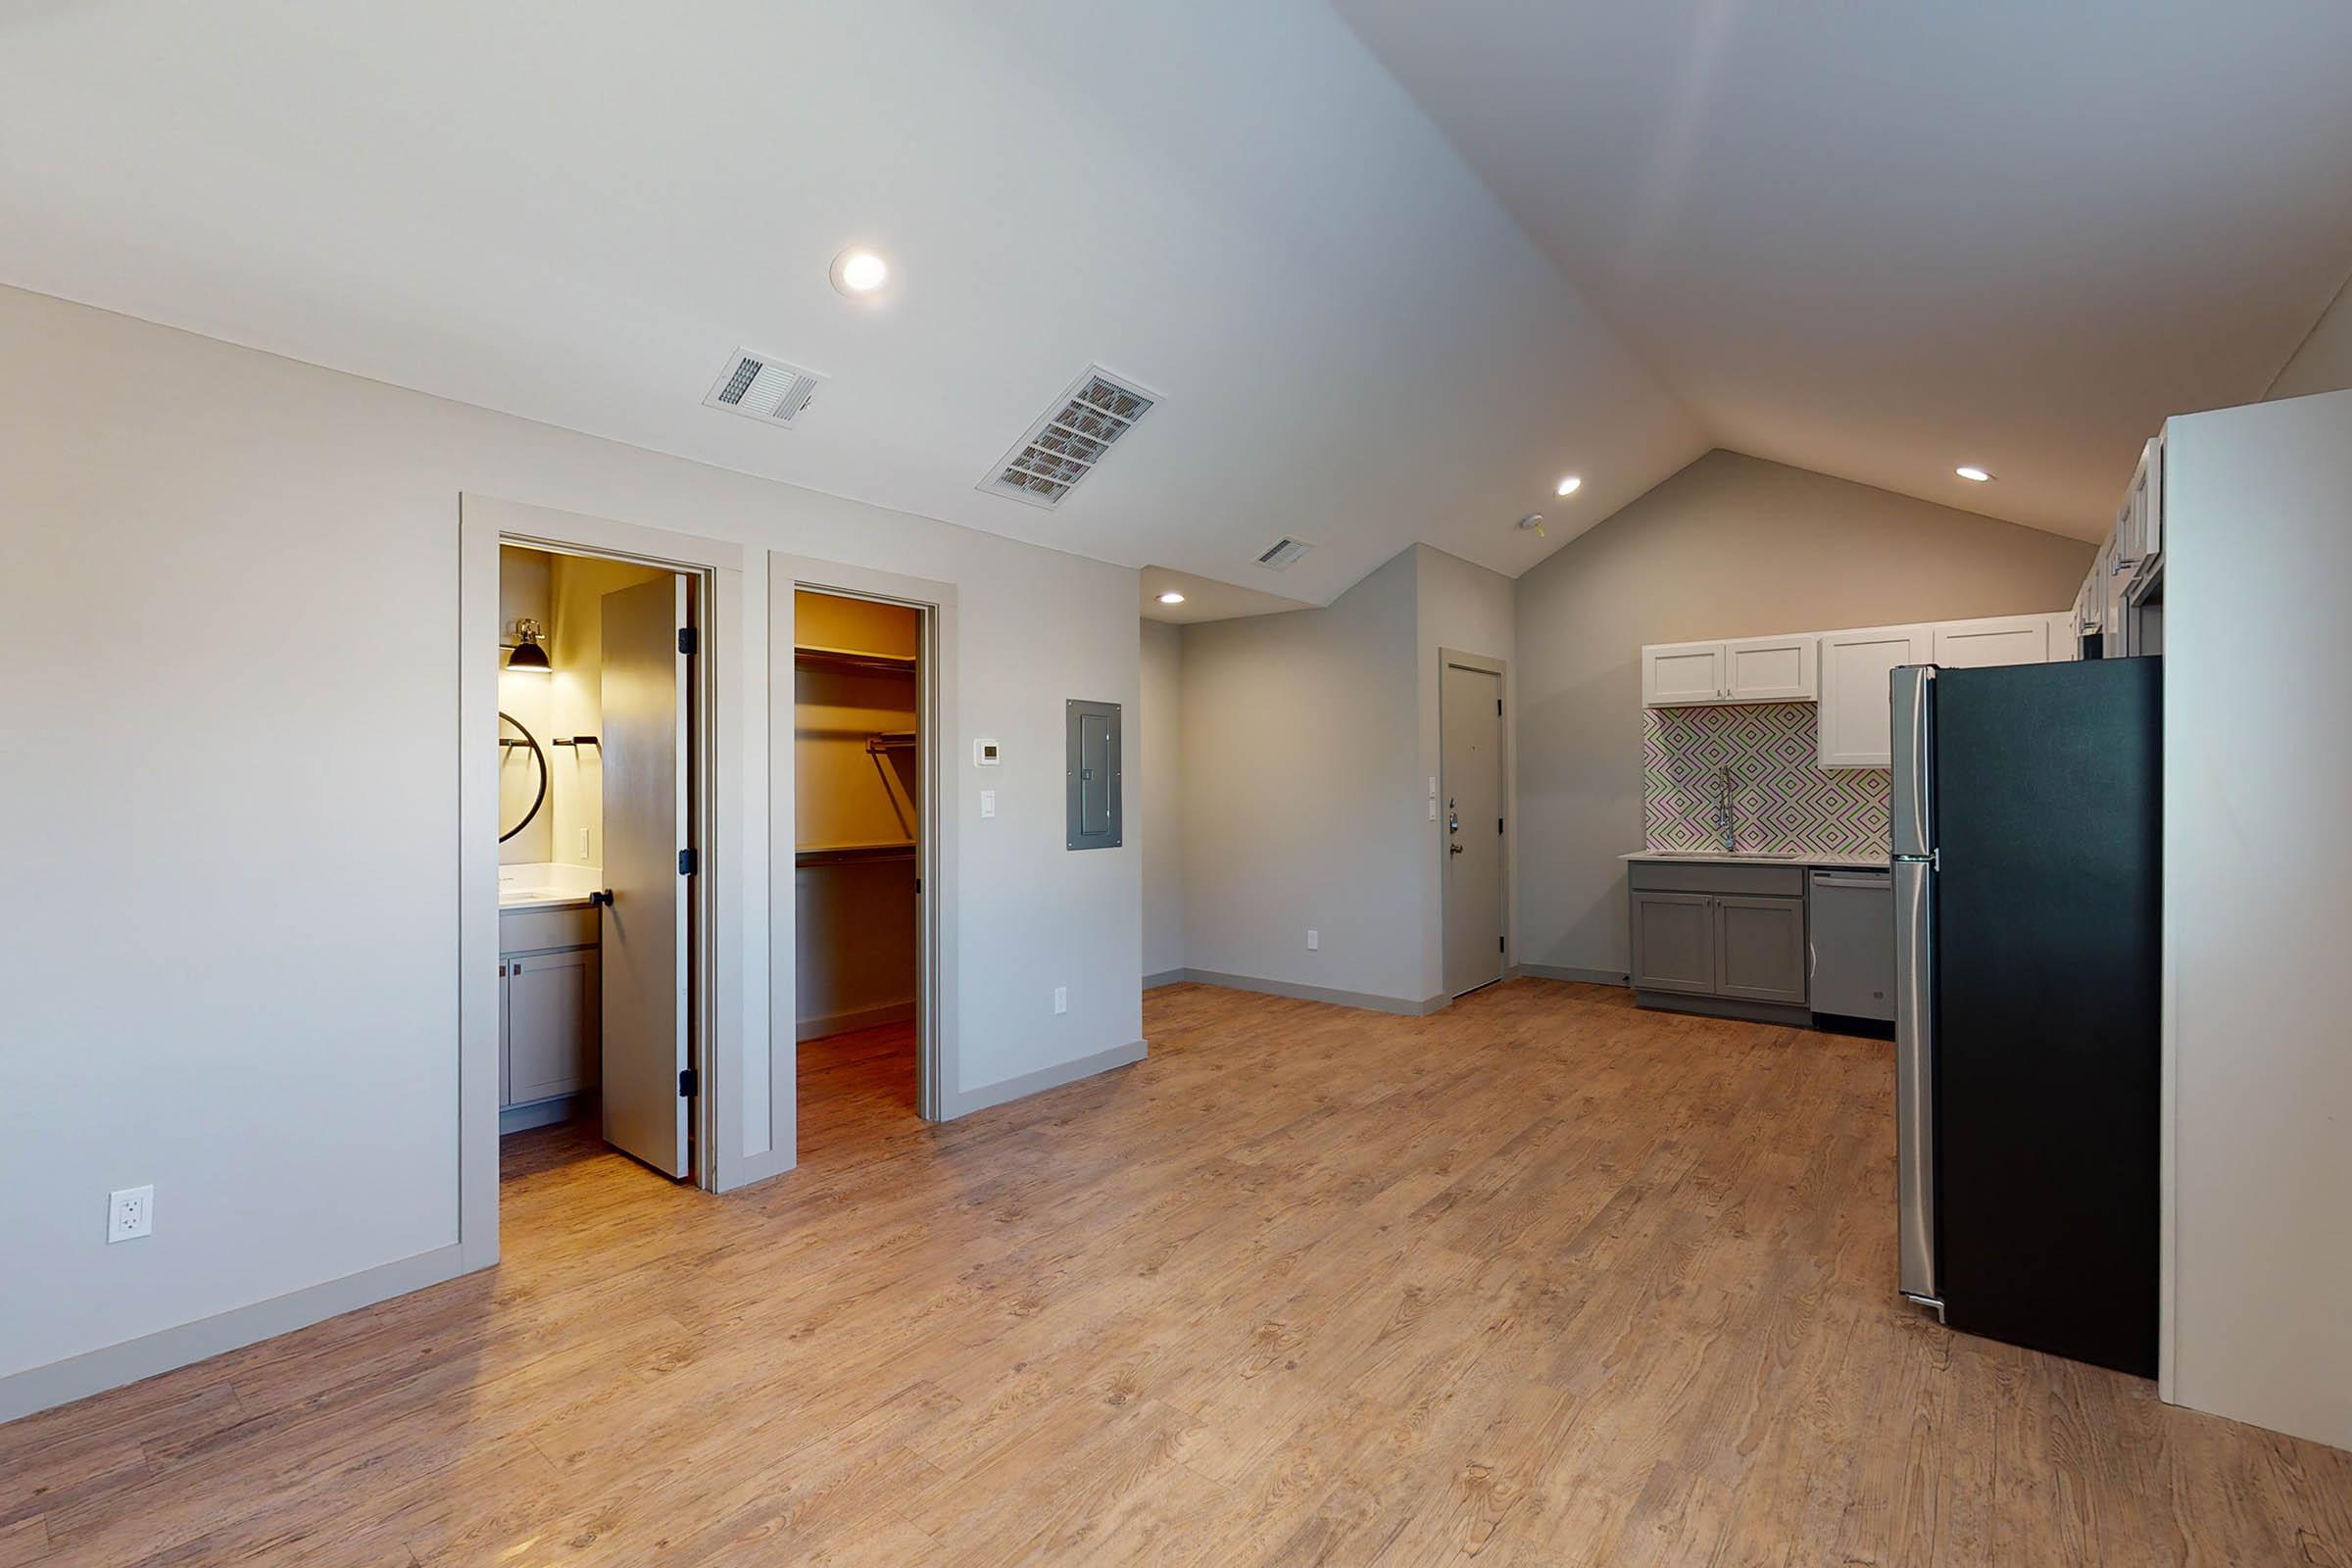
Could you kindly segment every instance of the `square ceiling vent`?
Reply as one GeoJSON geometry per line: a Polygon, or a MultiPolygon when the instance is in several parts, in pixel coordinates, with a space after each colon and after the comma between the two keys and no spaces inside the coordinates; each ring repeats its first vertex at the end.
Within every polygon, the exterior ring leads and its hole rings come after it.
{"type": "Polygon", "coordinates": [[[825,377],[772,357],[746,350],[738,350],[706,396],[705,405],[790,428],[825,377]]]}
{"type": "Polygon", "coordinates": [[[1091,365],[978,486],[982,491],[1003,495],[1042,508],[1054,509],[1159,399],[1155,395],[1091,365]]]}

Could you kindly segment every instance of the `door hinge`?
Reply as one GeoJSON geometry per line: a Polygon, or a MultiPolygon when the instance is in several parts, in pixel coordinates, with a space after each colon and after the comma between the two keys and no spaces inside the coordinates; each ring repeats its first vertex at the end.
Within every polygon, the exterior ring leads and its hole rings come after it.
{"type": "Polygon", "coordinates": [[[679,1098],[694,1098],[699,1092],[699,1074],[695,1068],[687,1068],[679,1072],[679,1098]]]}
{"type": "Polygon", "coordinates": [[[699,851],[695,849],[686,849],[678,853],[678,874],[682,876],[698,874],[699,870],[699,851]]]}
{"type": "Polygon", "coordinates": [[[699,636],[697,628],[691,626],[678,629],[677,638],[677,650],[680,655],[693,656],[699,652],[699,636]]]}
{"type": "Polygon", "coordinates": [[[1498,698],[1496,706],[1497,717],[1502,716],[1503,712],[1503,705],[1502,700],[1498,698]]]}
{"type": "Polygon", "coordinates": [[[1504,830],[1504,825],[1502,817],[1497,817],[1497,831],[1498,835],[1502,834],[1504,830]]]}
{"type": "Polygon", "coordinates": [[[1498,937],[1498,952],[1502,952],[1507,953],[1507,938],[1498,937]]]}

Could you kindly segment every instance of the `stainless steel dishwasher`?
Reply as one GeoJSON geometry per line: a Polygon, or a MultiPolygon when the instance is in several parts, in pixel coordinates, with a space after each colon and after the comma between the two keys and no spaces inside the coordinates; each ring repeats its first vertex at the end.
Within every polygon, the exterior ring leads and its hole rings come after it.
{"type": "Polygon", "coordinates": [[[1810,873],[1811,978],[1809,1004],[1813,1013],[1889,1021],[1894,1017],[1894,922],[1891,872],[1885,869],[1820,867],[1810,873]]]}

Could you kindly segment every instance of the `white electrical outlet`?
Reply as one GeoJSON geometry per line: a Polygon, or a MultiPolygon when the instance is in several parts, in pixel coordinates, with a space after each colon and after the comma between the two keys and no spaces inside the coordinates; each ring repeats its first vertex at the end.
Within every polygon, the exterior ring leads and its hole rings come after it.
{"type": "Polygon", "coordinates": [[[111,1193],[107,1241],[111,1244],[151,1236],[155,1188],[151,1185],[137,1187],[111,1193]]]}
{"type": "Polygon", "coordinates": [[[993,818],[996,814],[996,791],[991,789],[979,791],[980,814],[982,818],[993,818]]]}
{"type": "Polygon", "coordinates": [[[1310,952],[1319,951],[1319,932],[1313,928],[1309,928],[1306,932],[1306,949],[1310,952]]]}
{"type": "Polygon", "coordinates": [[[1068,1009],[1068,995],[1066,987],[1055,987],[1053,994],[1053,1009],[1055,1014],[1065,1014],[1068,1009]]]}
{"type": "Polygon", "coordinates": [[[584,826],[578,830],[578,851],[579,858],[584,862],[588,860],[591,853],[590,836],[590,830],[584,826]]]}
{"type": "Polygon", "coordinates": [[[1428,800],[1428,819],[1432,821],[1438,820],[1438,803],[1434,796],[1428,800]]]}

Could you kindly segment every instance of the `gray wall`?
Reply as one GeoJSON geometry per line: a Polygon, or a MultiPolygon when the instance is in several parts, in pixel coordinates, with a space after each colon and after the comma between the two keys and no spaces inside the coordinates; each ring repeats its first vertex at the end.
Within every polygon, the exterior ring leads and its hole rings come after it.
{"type": "Polygon", "coordinates": [[[1416,1005],[1425,995],[1422,918],[1425,806],[1419,759],[1415,552],[1408,548],[1324,609],[1190,625],[1183,632],[1182,697],[1185,956],[1191,969],[1372,996],[1416,1005]],[[1320,951],[1304,949],[1309,927],[1320,931],[1320,951]]]}
{"type": "Polygon", "coordinates": [[[2094,552],[2091,545],[1719,449],[1700,458],[1533,568],[1518,580],[1516,679],[1519,695],[1519,958],[1523,963],[1622,975],[1629,963],[1620,854],[1642,846],[1640,649],[1643,644],[2067,609],[2094,552]]]}
{"type": "MultiPolygon", "coordinates": [[[[761,574],[767,550],[954,583],[957,594],[957,685],[943,720],[944,776],[964,821],[956,846],[957,1090],[973,1090],[1130,1047],[1139,1037],[1140,853],[1063,851],[1062,699],[1137,701],[1136,572],[440,400],[21,291],[0,289],[0,853],[11,900],[0,967],[8,1013],[0,1058],[0,1376],[448,1248],[459,1215],[459,495],[466,491],[742,543],[761,574]],[[105,1246],[106,1193],[149,1181],[158,1187],[152,1239],[105,1246]],[[966,762],[971,735],[1001,738],[1007,761],[983,777],[966,762]],[[997,818],[979,822],[971,793],[982,781],[1000,792],[997,818]],[[124,406],[122,366],[138,366],[137,408],[124,406]],[[1054,986],[1069,986],[1069,1013],[1052,1014],[1054,986]]],[[[772,1064],[763,1005],[757,1037],[714,1043],[761,1085],[772,1064]]],[[[794,979],[781,959],[771,987],[789,1000],[794,979]]]]}
{"type": "Polygon", "coordinates": [[[1140,622],[1141,664],[1140,730],[1142,779],[1135,832],[1141,834],[1143,862],[1142,971],[1147,978],[1185,968],[1183,853],[1181,807],[1181,696],[1182,633],[1177,625],[1146,619],[1140,622]]]}
{"type": "Polygon", "coordinates": [[[2165,1392],[2183,1404],[2352,1448],[2352,1028],[2344,1020],[2343,951],[2352,927],[2352,824],[2343,808],[2352,748],[2344,723],[2343,608],[2352,556],[2352,391],[2176,418],[2168,435],[2165,762],[2168,1178],[2165,1392]]]}

